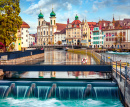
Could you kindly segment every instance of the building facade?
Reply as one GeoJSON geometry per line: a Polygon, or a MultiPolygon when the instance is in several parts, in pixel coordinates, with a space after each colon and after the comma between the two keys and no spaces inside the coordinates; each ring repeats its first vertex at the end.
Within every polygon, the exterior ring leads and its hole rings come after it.
{"type": "Polygon", "coordinates": [[[104,35],[102,30],[101,32],[101,28],[100,30],[99,26],[95,26],[92,32],[91,38],[91,42],[92,48],[102,48],[104,43],[104,35]]]}
{"type": "Polygon", "coordinates": [[[27,49],[29,46],[28,41],[29,31],[28,30],[30,27],[27,23],[23,21],[23,22],[20,29],[18,30],[16,36],[17,38],[15,44],[15,51],[19,51],[27,49]]]}
{"type": "Polygon", "coordinates": [[[63,45],[66,44],[66,28],[65,28],[59,32],[55,32],[54,35],[54,44],[58,44],[58,40],[59,42],[60,40],[63,45]]]}
{"type": "Polygon", "coordinates": [[[29,34],[29,36],[28,40],[29,46],[31,46],[35,44],[35,36],[33,34],[29,34]]]}
{"type": "Polygon", "coordinates": [[[80,26],[81,22],[78,17],[76,14],[75,19],[72,23],[68,23],[66,29],[66,41],[68,45],[80,45],[81,39],[81,31],[80,26]]]}
{"type": "Polygon", "coordinates": [[[120,49],[121,48],[126,49],[130,49],[130,29],[111,29],[109,30],[104,30],[104,36],[105,34],[104,41],[104,47],[109,48],[113,48],[120,49]]]}
{"type": "Polygon", "coordinates": [[[45,45],[54,44],[54,34],[55,32],[59,32],[66,27],[66,24],[56,23],[56,15],[54,11],[53,10],[52,8],[52,12],[50,14],[50,22],[48,22],[44,20],[44,16],[41,12],[40,10],[40,14],[38,15],[38,19],[37,34],[37,45],[45,45]]]}

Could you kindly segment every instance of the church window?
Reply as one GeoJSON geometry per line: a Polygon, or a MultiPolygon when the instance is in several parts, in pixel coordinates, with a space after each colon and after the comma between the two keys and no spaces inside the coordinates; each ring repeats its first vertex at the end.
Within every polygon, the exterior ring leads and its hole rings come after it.
{"type": "Polygon", "coordinates": [[[51,26],[52,24],[52,19],[51,21],[51,26]]]}
{"type": "Polygon", "coordinates": [[[39,22],[39,27],[40,25],[40,20],[39,22]]]}
{"type": "Polygon", "coordinates": [[[55,19],[54,21],[54,26],[55,24],[55,19]]]}

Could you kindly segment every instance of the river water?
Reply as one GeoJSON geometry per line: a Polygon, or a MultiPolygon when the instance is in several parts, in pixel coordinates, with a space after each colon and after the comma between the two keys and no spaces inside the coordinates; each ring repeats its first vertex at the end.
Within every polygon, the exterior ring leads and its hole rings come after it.
{"type": "MultiPolygon", "coordinates": [[[[62,50],[54,50],[52,51],[45,51],[44,60],[44,62],[37,63],[37,64],[44,65],[49,64],[53,65],[57,64],[66,65],[72,64],[71,65],[75,64],[73,65],[79,65],[83,64],[82,61],[83,57],[85,59],[86,57],[87,61],[85,64],[89,65],[92,64],[96,64],[96,62],[92,57],[87,55],[88,54],[78,54],[69,52],[62,50]]],[[[107,78],[106,75],[101,74],[103,73],[97,73],[90,71],[92,72],[82,72],[78,71],[74,72],[69,71],[63,72],[56,72],[52,71],[48,72],[35,72],[31,71],[33,72],[25,72],[27,73],[20,74],[20,78],[52,78],[50,77],[59,78],[76,78],[78,77],[79,79],[83,78],[81,79],[98,78],[107,78]]],[[[43,60],[42,58],[41,60],[43,60]]]]}
{"type": "MultiPolygon", "coordinates": [[[[55,98],[46,99],[32,98],[14,98],[10,97],[2,99],[0,99],[0,107],[30,107],[28,106],[35,107],[74,107],[123,107],[123,106],[118,98],[112,98],[113,95],[110,89],[108,88],[110,87],[106,88],[107,92],[107,94],[103,94],[104,97],[100,99],[100,98],[93,99],[92,97],[85,99],[71,99],[63,100],[55,98]],[[112,94],[110,98],[105,97],[108,95],[109,97],[109,92],[112,94]],[[108,99],[105,99],[106,98],[108,99]]],[[[87,63],[85,63],[89,65],[92,64],[96,64],[96,62],[92,57],[87,55],[88,54],[81,55],[83,54],[78,54],[67,52],[63,50],[54,50],[52,51],[45,51],[44,60],[43,62],[38,63],[36,63],[41,65],[50,64],[71,64],[75,64],[79,65],[82,64],[82,59],[85,58],[87,59],[87,63]]],[[[15,71],[14,76],[13,75],[12,73],[12,77],[14,77],[16,76],[16,73],[18,78],[57,78],[68,78],[93,79],[108,78],[106,74],[92,72],[83,72],[83,73],[79,71],[73,72],[69,71],[63,72],[56,72],[52,71],[48,72],[32,72],[28,72],[28,71],[21,74],[18,73],[16,72],[15,71]]],[[[66,91],[63,89],[60,93],[64,95],[64,93],[62,92],[66,91]]],[[[100,91],[104,91],[104,89],[101,89],[99,87],[98,91],[100,89],[100,91]]],[[[76,91],[78,88],[75,87],[76,91]]],[[[73,91],[71,95],[73,96],[73,91]]],[[[42,57],[41,60],[43,60],[42,57]]],[[[100,97],[100,92],[99,95],[100,97]]],[[[69,86],[68,88],[70,88],[69,86]]],[[[76,92],[75,94],[77,94],[76,92]]]]}

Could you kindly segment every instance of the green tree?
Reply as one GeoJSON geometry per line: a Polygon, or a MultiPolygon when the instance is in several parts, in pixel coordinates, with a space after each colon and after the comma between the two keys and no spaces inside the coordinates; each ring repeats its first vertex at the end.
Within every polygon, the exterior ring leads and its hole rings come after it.
{"type": "Polygon", "coordinates": [[[15,35],[22,24],[22,20],[20,16],[19,15],[20,11],[19,0],[0,0],[0,43],[1,41],[4,45],[4,51],[8,51],[7,50],[6,48],[14,42],[16,41],[16,35],[15,35]]]}

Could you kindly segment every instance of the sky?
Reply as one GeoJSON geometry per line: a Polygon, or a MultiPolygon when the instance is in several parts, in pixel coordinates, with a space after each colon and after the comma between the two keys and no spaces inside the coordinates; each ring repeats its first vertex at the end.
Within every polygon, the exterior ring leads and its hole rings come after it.
{"type": "Polygon", "coordinates": [[[113,15],[114,13],[114,18],[117,20],[121,20],[125,18],[130,18],[130,0],[20,0],[20,6],[21,10],[20,15],[23,20],[24,21],[29,24],[30,27],[29,32],[31,34],[37,33],[38,18],[39,12],[40,14],[40,9],[44,16],[45,21],[49,22],[50,20],[50,14],[52,10],[52,6],[53,8],[53,9],[56,14],[56,23],[62,23],[67,24],[67,20],[69,17],[70,23],[75,19],[75,17],[76,13],[79,17],[80,22],[81,21],[84,19],[85,19],[89,22],[97,22],[102,19],[112,21],[113,15]]]}

